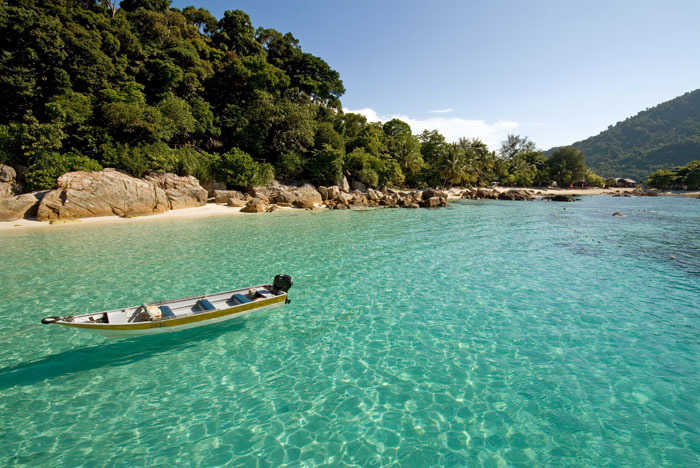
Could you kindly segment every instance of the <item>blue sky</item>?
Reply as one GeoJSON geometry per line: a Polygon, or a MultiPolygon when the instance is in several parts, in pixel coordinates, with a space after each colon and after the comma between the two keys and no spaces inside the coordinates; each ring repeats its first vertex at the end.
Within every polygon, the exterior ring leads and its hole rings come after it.
{"type": "Polygon", "coordinates": [[[219,18],[226,9],[240,9],[250,14],[254,27],[263,26],[295,34],[304,50],[320,56],[339,72],[347,90],[342,99],[344,108],[384,120],[398,116],[409,122],[416,132],[425,128],[438,128],[451,140],[459,136],[480,137],[494,147],[508,132],[529,136],[540,148],[562,145],[599,133],[609,125],[673,97],[700,87],[700,1],[500,1],[469,2],[463,1],[276,1],[176,0],[172,6],[180,8],[192,4],[206,8],[219,18]]]}

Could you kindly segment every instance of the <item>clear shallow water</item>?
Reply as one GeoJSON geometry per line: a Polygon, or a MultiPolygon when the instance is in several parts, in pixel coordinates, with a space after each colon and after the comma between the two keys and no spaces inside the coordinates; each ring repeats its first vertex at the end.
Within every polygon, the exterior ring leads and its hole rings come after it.
{"type": "Polygon", "coordinates": [[[573,205],[538,202],[460,202],[448,209],[294,213],[187,220],[162,220],[111,226],[59,226],[50,230],[0,233],[0,318],[7,327],[0,336],[0,465],[113,466],[277,466],[281,465],[524,466],[697,466],[700,461],[700,201],[687,199],[589,197],[573,205]],[[237,323],[151,338],[113,342],[77,331],[37,325],[42,316],[98,310],[270,281],[280,271],[294,275],[293,303],[237,323]],[[626,213],[625,219],[610,216],[614,210],[626,213]]]}

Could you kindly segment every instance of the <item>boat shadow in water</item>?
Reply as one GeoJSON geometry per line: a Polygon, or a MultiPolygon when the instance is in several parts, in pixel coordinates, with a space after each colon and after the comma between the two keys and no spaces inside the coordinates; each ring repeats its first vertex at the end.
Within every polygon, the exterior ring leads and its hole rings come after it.
{"type": "Polygon", "coordinates": [[[160,335],[144,336],[116,341],[107,341],[103,344],[93,345],[69,350],[32,361],[0,369],[0,390],[18,386],[29,385],[59,377],[67,376],[81,372],[111,366],[122,366],[175,351],[181,351],[195,346],[200,342],[214,339],[228,332],[244,329],[246,325],[246,318],[236,319],[213,326],[209,326],[160,335]]]}

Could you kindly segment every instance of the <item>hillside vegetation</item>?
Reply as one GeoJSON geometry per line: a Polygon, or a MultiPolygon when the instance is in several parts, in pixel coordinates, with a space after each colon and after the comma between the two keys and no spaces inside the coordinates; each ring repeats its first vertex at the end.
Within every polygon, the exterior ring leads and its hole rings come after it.
{"type": "Polygon", "coordinates": [[[98,170],[109,166],[138,177],[154,171],[196,176],[201,182],[222,181],[232,188],[244,188],[273,180],[333,185],[345,178],[369,186],[405,186],[486,185],[496,180],[509,185],[547,184],[552,180],[565,184],[586,179],[597,184],[602,182],[586,169],[581,152],[568,148],[549,160],[526,138],[510,136],[499,152],[490,151],[480,140],[466,138],[450,144],[436,130],[414,135],[408,124],[396,119],[385,123],[368,122],[363,116],[342,111],[340,99],[345,90],[338,72],[320,58],[303,50],[294,35],[262,27],[255,29],[246,13],[239,10],[227,11],[218,19],[202,8],[171,9],[168,0],[122,0],[118,7],[113,0],[8,0],[0,3],[0,162],[14,166],[28,190],[53,188],[59,175],[72,170],[98,170]]]}
{"type": "Polygon", "coordinates": [[[636,115],[616,124],[600,134],[572,144],[585,153],[589,166],[604,177],[631,177],[642,181],[650,172],[661,168],[686,164],[693,160],[700,159],[700,88],[641,112],[636,115]]]}
{"type": "Polygon", "coordinates": [[[700,190],[700,160],[695,160],[682,167],[667,168],[654,171],[649,177],[647,182],[652,187],[663,189],[696,190],[700,190]]]}

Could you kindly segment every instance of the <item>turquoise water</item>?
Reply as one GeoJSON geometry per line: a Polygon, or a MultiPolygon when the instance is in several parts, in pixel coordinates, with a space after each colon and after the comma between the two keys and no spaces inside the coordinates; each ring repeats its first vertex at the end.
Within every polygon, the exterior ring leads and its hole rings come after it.
{"type": "Polygon", "coordinates": [[[543,202],[458,202],[448,209],[281,213],[188,220],[157,220],[110,226],[57,226],[44,230],[0,233],[0,318],[6,327],[0,338],[0,466],[417,466],[697,466],[700,462],[700,201],[687,199],[590,197],[572,205],[543,202]],[[37,324],[43,316],[98,310],[264,282],[281,272],[293,274],[292,303],[234,323],[151,338],[111,341],[82,332],[37,324]],[[615,210],[627,214],[623,219],[610,216],[615,210]]]}

